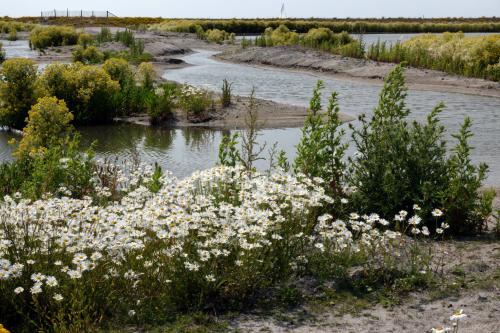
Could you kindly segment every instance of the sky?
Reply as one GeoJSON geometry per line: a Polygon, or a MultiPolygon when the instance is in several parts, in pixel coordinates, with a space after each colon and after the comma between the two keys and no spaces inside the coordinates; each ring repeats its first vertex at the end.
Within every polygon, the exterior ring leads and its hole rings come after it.
{"type": "MultiPolygon", "coordinates": [[[[279,17],[282,0],[88,0],[82,1],[60,0],[0,0],[0,16],[39,16],[41,10],[107,10],[118,16],[131,16],[213,18],[269,17],[279,17]]],[[[342,18],[351,17],[464,17],[495,16],[500,17],[500,0],[285,0],[286,17],[338,17],[342,18]]]]}

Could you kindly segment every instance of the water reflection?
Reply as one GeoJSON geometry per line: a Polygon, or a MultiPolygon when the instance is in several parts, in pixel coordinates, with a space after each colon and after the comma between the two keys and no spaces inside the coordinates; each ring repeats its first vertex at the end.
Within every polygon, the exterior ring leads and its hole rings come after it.
{"type": "MultiPolygon", "coordinates": [[[[313,89],[318,79],[323,79],[327,91],[338,91],[341,111],[356,116],[364,113],[369,115],[377,104],[381,87],[367,83],[339,80],[326,76],[280,70],[271,68],[261,68],[229,63],[223,63],[210,58],[215,52],[203,51],[197,53],[184,57],[185,61],[196,66],[167,71],[165,75],[167,79],[203,87],[211,90],[219,91],[222,80],[226,78],[234,83],[233,90],[236,95],[248,96],[254,86],[257,90],[257,97],[284,103],[307,106],[313,89]]],[[[438,102],[444,102],[446,106],[440,117],[447,130],[447,137],[453,145],[451,134],[458,132],[461,124],[466,116],[470,116],[473,121],[472,131],[476,134],[471,141],[472,145],[477,148],[472,151],[472,159],[476,162],[485,162],[489,165],[491,170],[488,182],[496,185],[500,184],[500,99],[496,98],[453,93],[410,90],[408,94],[407,103],[412,112],[411,117],[422,121],[438,102]]],[[[298,141],[295,133],[283,138],[280,144],[298,141]]],[[[324,104],[328,96],[324,94],[324,104]]]]}

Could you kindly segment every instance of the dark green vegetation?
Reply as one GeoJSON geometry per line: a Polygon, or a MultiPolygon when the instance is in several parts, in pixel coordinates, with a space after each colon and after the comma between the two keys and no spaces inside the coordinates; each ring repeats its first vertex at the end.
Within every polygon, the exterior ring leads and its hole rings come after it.
{"type": "Polygon", "coordinates": [[[4,62],[6,58],[6,54],[3,48],[3,46],[1,42],[0,44],[0,64],[4,62]]]}
{"type": "Polygon", "coordinates": [[[373,116],[369,120],[364,116],[360,117],[361,128],[353,128],[353,138],[357,153],[354,158],[350,159],[349,186],[355,189],[351,197],[356,211],[368,213],[375,211],[389,220],[401,210],[411,211],[414,204],[418,204],[421,210],[419,214],[432,231],[440,227],[432,213],[437,207],[444,211],[444,216],[439,218],[450,226],[454,234],[474,234],[482,231],[492,211],[493,192],[480,193],[488,168],[484,163],[478,166],[473,165],[470,158],[471,147],[469,143],[471,120],[466,118],[459,133],[453,135],[459,142],[451,151],[450,157],[447,153],[447,142],[443,139],[444,128],[439,121],[439,115],[445,105],[439,105],[428,115],[426,123],[410,122],[407,118],[410,112],[405,103],[406,89],[404,85],[403,68],[398,66],[388,77],[373,116]]]}

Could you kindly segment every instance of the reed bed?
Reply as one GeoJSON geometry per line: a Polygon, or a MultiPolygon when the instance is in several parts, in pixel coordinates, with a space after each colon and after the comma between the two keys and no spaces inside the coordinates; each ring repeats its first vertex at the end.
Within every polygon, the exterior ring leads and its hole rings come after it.
{"type": "Polygon", "coordinates": [[[483,78],[495,81],[500,81],[500,35],[495,35],[471,37],[465,37],[463,33],[446,33],[439,35],[430,34],[428,35],[418,36],[404,42],[391,45],[383,42],[379,42],[371,46],[368,51],[367,58],[378,61],[399,63],[404,62],[412,66],[422,68],[432,69],[465,76],[483,78]]]}

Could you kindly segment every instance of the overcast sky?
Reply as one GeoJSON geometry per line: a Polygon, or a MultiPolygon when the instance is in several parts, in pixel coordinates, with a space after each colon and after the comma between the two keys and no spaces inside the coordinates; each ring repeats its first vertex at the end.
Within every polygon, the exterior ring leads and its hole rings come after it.
{"type": "MultiPolygon", "coordinates": [[[[41,10],[64,10],[68,8],[72,10],[107,10],[119,16],[186,17],[234,18],[247,17],[275,17],[279,16],[282,0],[88,0],[82,1],[60,0],[0,0],[0,16],[38,16],[41,10]]],[[[285,8],[288,17],[421,17],[461,17],[500,16],[500,0],[287,0],[285,8]]]]}

